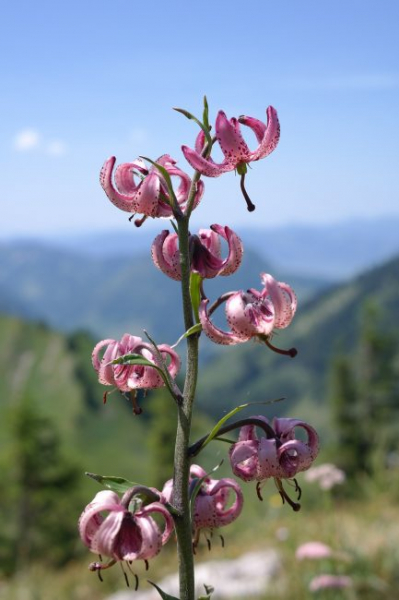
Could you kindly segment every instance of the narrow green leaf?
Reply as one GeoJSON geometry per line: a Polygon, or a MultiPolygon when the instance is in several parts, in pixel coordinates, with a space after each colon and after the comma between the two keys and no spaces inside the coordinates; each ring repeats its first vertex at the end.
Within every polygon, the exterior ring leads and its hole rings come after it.
{"type": "Polygon", "coordinates": [[[112,476],[104,476],[88,472],[84,474],[93,479],[105,487],[117,493],[121,493],[122,494],[136,485],[138,484],[120,477],[112,476]]]}
{"type": "Polygon", "coordinates": [[[172,347],[173,348],[174,348],[184,339],[195,333],[202,331],[202,325],[201,323],[197,323],[186,331],[177,341],[172,347]]]}
{"type": "Polygon", "coordinates": [[[283,400],[283,398],[278,398],[280,399],[275,399],[267,401],[256,402],[250,403],[246,403],[238,406],[225,415],[224,417],[217,422],[200,448],[202,449],[208,444],[216,437],[219,430],[226,422],[228,420],[236,414],[249,406],[258,405],[265,405],[274,403],[283,400]]]}
{"type": "Polygon", "coordinates": [[[209,131],[209,123],[208,126],[207,126],[197,119],[193,114],[188,111],[184,109],[176,108],[174,108],[174,110],[182,114],[187,118],[196,122],[197,123],[204,133],[209,147],[212,146],[212,140],[209,131]]]}
{"type": "Polygon", "coordinates": [[[210,130],[209,123],[209,108],[206,95],[205,94],[203,101],[204,105],[203,116],[203,122],[204,126],[208,129],[208,132],[210,130]]]}
{"type": "Polygon", "coordinates": [[[179,599],[166,593],[158,586],[153,582],[149,580],[146,580],[154,587],[155,587],[158,592],[163,600],[179,600],[179,599]]]}
{"type": "Polygon", "coordinates": [[[199,323],[199,307],[201,300],[201,285],[203,278],[197,273],[190,273],[190,296],[194,314],[196,322],[199,323]]]}

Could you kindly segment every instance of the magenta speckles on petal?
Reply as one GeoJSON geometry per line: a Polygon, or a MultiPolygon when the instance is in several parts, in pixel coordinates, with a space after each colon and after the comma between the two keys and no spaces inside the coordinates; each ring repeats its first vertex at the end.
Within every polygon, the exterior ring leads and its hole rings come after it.
{"type": "MultiPolygon", "coordinates": [[[[165,217],[169,218],[173,216],[172,203],[166,181],[158,169],[152,165],[148,170],[142,158],[133,162],[121,164],[116,169],[113,182],[112,177],[116,159],[112,157],[103,164],[100,175],[100,182],[109,199],[120,209],[127,212],[141,214],[151,217],[165,217]]],[[[156,162],[165,168],[170,177],[175,177],[180,181],[174,193],[180,210],[185,210],[192,182],[189,176],[176,166],[176,161],[168,155],[164,155],[158,158],[156,162]]],[[[204,183],[200,180],[196,186],[196,191],[193,204],[194,209],[200,201],[204,191],[204,183]]]]}
{"type": "Polygon", "coordinates": [[[210,158],[205,158],[201,155],[204,144],[204,136],[200,134],[197,138],[194,150],[182,145],[183,154],[191,166],[202,174],[209,177],[217,177],[226,172],[234,170],[240,165],[259,160],[268,156],[277,146],[280,135],[280,128],[276,110],[270,105],[267,110],[267,125],[251,117],[242,116],[238,119],[234,118],[228,119],[223,111],[219,111],[215,123],[216,138],[224,155],[224,159],[219,165],[210,158]],[[242,135],[240,124],[244,125],[254,132],[259,145],[254,151],[250,150],[242,135]]]}
{"type": "MultiPolygon", "coordinates": [[[[226,276],[235,272],[240,267],[243,251],[241,240],[229,227],[215,224],[209,229],[201,229],[198,235],[190,235],[189,241],[191,260],[190,270],[204,278],[210,279],[219,275],[226,276]],[[228,246],[228,256],[222,260],[220,238],[226,239],[228,246]]],[[[178,238],[177,234],[165,230],[156,237],[152,245],[152,257],[155,265],[165,274],[175,280],[181,280],[181,272],[179,259],[178,238]]]]}

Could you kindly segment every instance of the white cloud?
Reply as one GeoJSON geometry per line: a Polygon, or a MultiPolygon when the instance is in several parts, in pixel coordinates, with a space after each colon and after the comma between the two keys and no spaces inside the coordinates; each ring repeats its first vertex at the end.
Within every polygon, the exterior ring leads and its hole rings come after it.
{"type": "Polygon", "coordinates": [[[31,129],[24,129],[17,133],[14,139],[13,147],[18,151],[27,151],[35,149],[40,145],[40,135],[37,130],[31,129]]]}
{"type": "Polygon", "coordinates": [[[50,155],[58,157],[66,153],[66,145],[63,141],[59,140],[53,140],[46,145],[46,152],[50,155]]]}

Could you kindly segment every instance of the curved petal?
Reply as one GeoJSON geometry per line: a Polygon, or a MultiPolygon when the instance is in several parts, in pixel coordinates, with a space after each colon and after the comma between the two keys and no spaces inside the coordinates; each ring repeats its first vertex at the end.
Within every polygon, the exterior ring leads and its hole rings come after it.
{"type": "Polygon", "coordinates": [[[190,468],[190,478],[196,478],[200,479],[203,478],[206,480],[210,478],[207,475],[207,473],[201,466],[193,464],[190,468]]]}
{"type": "Polygon", "coordinates": [[[241,488],[237,482],[229,478],[224,478],[218,481],[217,481],[210,492],[210,496],[218,496],[221,492],[223,495],[223,501],[215,503],[216,514],[218,520],[217,525],[218,527],[227,525],[233,522],[240,514],[242,510],[244,500],[241,488]],[[235,496],[234,500],[231,506],[229,506],[226,511],[228,491],[232,490],[235,496]]]}
{"type": "Polygon", "coordinates": [[[236,335],[236,333],[223,331],[217,327],[210,321],[206,308],[209,301],[208,299],[204,299],[200,304],[199,311],[199,317],[204,332],[213,342],[224,345],[233,345],[244,342],[249,340],[251,336],[241,335],[236,335]]]}
{"type": "Polygon", "coordinates": [[[239,162],[248,162],[250,159],[250,151],[241,133],[239,124],[237,119],[233,118],[229,121],[223,111],[219,111],[216,119],[215,128],[216,136],[226,160],[230,164],[235,168],[239,162]]]}
{"type": "Polygon", "coordinates": [[[172,378],[175,378],[179,371],[180,370],[181,362],[179,355],[167,344],[162,344],[157,347],[161,353],[163,360],[165,361],[167,356],[171,357],[170,358],[170,362],[167,366],[169,373],[172,378]]]}
{"type": "Polygon", "coordinates": [[[116,187],[120,193],[130,196],[136,192],[139,184],[136,184],[134,176],[134,172],[138,171],[143,174],[148,174],[145,163],[142,159],[138,159],[132,163],[126,163],[119,165],[115,171],[114,178],[116,187]]]}
{"type": "Polygon", "coordinates": [[[159,174],[152,170],[149,174],[140,184],[134,198],[133,203],[134,212],[140,213],[148,216],[155,217],[157,213],[161,187],[159,174]]]}
{"type": "Polygon", "coordinates": [[[134,212],[133,205],[136,191],[132,195],[120,193],[115,187],[112,182],[112,174],[116,159],[115,157],[110,157],[104,164],[100,172],[100,183],[111,202],[118,208],[127,212],[134,212]]]}
{"type": "Polygon", "coordinates": [[[222,237],[227,241],[229,250],[227,258],[224,261],[224,267],[218,275],[227,276],[237,271],[241,263],[243,254],[243,247],[242,242],[238,235],[227,226],[224,227],[217,224],[211,225],[211,229],[222,237]]]}
{"type": "Polygon", "coordinates": [[[106,490],[100,491],[102,492],[97,493],[92,502],[87,505],[80,517],[78,525],[80,536],[84,544],[90,548],[91,546],[91,541],[104,519],[104,517],[100,513],[105,511],[120,510],[119,497],[113,492],[106,490]]]}
{"type": "Polygon", "coordinates": [[[278,449],[278,456],[281,467],[285,473],[284,477],[289,478],[294,477],[297,473],[308,469],[311,465],[314,459],[309,446],[300,440],[291,440],[281,445],[278,449]]]}
{"type": "Polygon", "coordinates": [[[160,551],[162,547],[162,539],[160,530],[156,522],[149,516],[140,515],[136,512],[135,516],[141,531],[142,539],[141,549],[135,558],[142,560],[148,560],[156,556],[160,551]]]}
{"type": "Polygon", "coordinates": [[[170,234],[168,230],[163,230],[155,239],[152,245],[151,250],[152,258],[155,265],[159,269],[165,274],[175,280],[180,281],[181,279],[181,271],[179,259],[179,254],[177,244],[178,239],[176,234],[170,234]]]}
{"type": "Polygon", "coordinates": [[[97,554],[103,554],[109,557],[115,558],[119,560],[119,556],[115,552],[115,546],[118,534],[121,528],[125,514],[124,510],[121,506],[119,510],[111,513],[106,517],[96,532],[91,542],[90,550],[97,554]]]}
{"type": "Polygon", "coordinates": [[[92,354],[92,363],[94,368],[97,372],[99,371],[101,362],[98,356],[99,352],[104,346],[107,346],[118,343],[113,339],[106,339],[104,340],[99,342],[94,348],[92,354]]]}
{"type": "Polygon", "coordinates": [[[174,524],[173,519],[170,513],[166,507],[162,503],[158,502],[154,502],[141,509],[140,513],[136,513],[137,518],[138,516],[150,514],[153,512],[160,514],[164,517],[165,523],[165,527],[163,532],[160,536],[162,545],[166,544],[170,537],[174,529],[174,524]]]}
{"type": "Polygon", "coordinates": [[[276,440],[272,439],[263,438],[259,441],[258,456],[258,468],[257,479],[262,480],[272,477],[282,478],[286,476],[280,465],[278,457],[276,440]]]}
{"type": "Polygon", "coordinates": [[[234,170],[235,166],[227,161],[226,160],[219,164],[215,163],[210,159],[206,159],[202,157],[199,153],[183,145],[182,148],[182,152],[186,159],[192,167],[194,169],[199,172],[203,175],[210,177],[218,177],[224,173],[230,171],[234,170]]]}
{"type": "Polygon", "coordinates": [[[251,153],[250,158],[251,161],[255,161],[267,157],[276,147],[279,141],[280,135],[280,126],[276,110],[271,105],[267,109],[267,124],[263,138],[257,150],[251,153]]]}
{"type": "Polygon", "coordinates": [[[291,322],[295,314],[297,306],[297,299],[295,294],[291,287],[283,282],[276,281],[270,274],[262,273],[261,278],[262,282],[265,286],[261,293],[264,298],[269,297],[274,307],[275,313],[275,320],[274,327],[282,329],[288,326],[291,322]]]}
{"type": "Polygon", "coordinates": [[[244,125],[250,128],[254,133],[259,144],[261,143],[264,137],[266,130],[266,124],[259,120],[255,118],[243,115],[238,118],[239,123],[244,125]]]}
{"type": "Polygon", "coordinates": [[[229,452],[231,465],[234,475],[245,481],[251,481],[256,478],[257,474],[258,461],[257,457],[259,442],[254,440],[250,440],[246,441],[240,441],[232,445],[229,452]]]}

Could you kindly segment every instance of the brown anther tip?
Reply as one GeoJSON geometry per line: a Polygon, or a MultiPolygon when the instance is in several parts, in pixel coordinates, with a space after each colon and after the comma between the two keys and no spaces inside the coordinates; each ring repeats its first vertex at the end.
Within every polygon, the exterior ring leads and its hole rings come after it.
{"type": "Polygon", "coordinates": [[[136,405],[133,409],[134,414],[137,415],[141,415],[143,413],[143,409],[141,407],[137,406],[136,405]]]}
{"type": "Polygon", "coordinates": [[[292,358],[296,357],[298,353],[297,349],[296,348],[292,348],[288,350],[288,355],[292,358]]]}
{"type": "Polygon", "coordinates": [[[250,212],[253,212],[256,208],[256,207],[251,201],[250,205],[248,202],[247,206],[247,210],[250,212]]]}
{"type": "Polygon", "coordinates": [[[108,392],[104,392],[103,397],[103,404],[106,404],[107,400],[107,398],[108,392]]]}
{"type": "Polygon", "coordinates": [[[140,219],[136,219],[134,222],[134,225],[138,228],[142,226],[146,219],[146,216],[145,216],[140,219]]]}
{"type": "Polygon", "coordinates": [[[259,481],[256,485],[256,492],[259,500],[262,501],[263,501],[263,498],[261,494],[261,488],[260,483],[259,481]]]}
{"type": "Polygon", "coordinates": [[[135,213],[134,213],[129,217],[128,221],[129,220],[130,223],[135,216],[135,213]]]}

